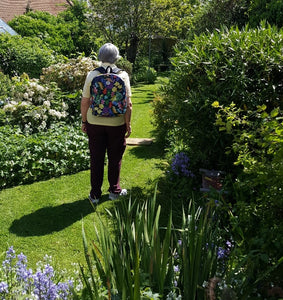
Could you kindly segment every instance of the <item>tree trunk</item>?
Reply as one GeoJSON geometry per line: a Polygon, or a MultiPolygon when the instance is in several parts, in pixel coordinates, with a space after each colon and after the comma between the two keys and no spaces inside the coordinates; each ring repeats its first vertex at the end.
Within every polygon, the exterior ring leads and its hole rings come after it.
{"type": "Polygon", "coordinates": [[[127,58],[130,62],[134,64],[136,59],[138,46],[139,40],[138,36],[135,33],[131,36],[129,48],[127,50],[127,58]]]}

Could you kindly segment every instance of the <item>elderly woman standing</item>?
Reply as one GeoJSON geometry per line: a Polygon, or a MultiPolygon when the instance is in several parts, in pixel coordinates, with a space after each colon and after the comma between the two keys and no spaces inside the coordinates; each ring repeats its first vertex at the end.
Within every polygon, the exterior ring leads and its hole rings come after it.
{"type": "MultiPolygon", "coordinates": [[[[88,134],[91,164],[91,189],[89,198],[92,203],[98,203],[102,193],[101,188],[103,183],[105,155],[107,151],[108,165],[109,199],[113,200],[118,198],[121,195],[126,195],[128,190],[120,188],[120,172],[122,159],[126,146],[126,138],[130,136],[131,132],[131,113],[132,109],[130,80],[127,72],[121,70],[118,74],[124,81],[126,89],[126,95],[127,109],[125,114],[112,117],[105,117],[93,115],[91,107],[91,97],[90,88],[93,78],[101,74],[97,69],[88,73],[83,89],[83,93],[81,103],[82,131],[88,134]]],[[[102,63],[100,65],[106,69],[110,66],[113,70],[116,67],[115,62],[120,58],[118,48],[114,45],[110,43],[106,43],[99,50],[98,58],[102,63]]]]}

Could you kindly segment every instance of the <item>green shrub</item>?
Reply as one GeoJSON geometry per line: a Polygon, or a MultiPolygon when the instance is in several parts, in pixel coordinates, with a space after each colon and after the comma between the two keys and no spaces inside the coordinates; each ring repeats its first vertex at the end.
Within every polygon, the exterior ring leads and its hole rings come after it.
{"type": "Polygon", "coordinates": [[[119,59],[116,64],[117,64],[118,67],[126,71],[129,75],[131,78],[132,72],[132,63],[130,62],[126,59],[122,57],[122,58],[119,59]]]}
{"type": "Polygon", "coordinates": [[[74,0],[71,5],[65,10],[61,12],[56,16],[66,23],[70,29],[71,33],[72,40],[75,47],[77,53],[85,53],[86,56],[90,55],[93,51],[97,51],[101,42],[101,38],[98,37],[96,31],[92,30],[90,27],[89,17],[91,13],[90,9],[88,5],[87,1],[74,0]]]}
{"type": "Polygon", "coordinates": [[[279,27],[283,27],[283,5],[282,1],[276,0],[253,0],[255,1],[251,1],[248,11],[249,19],[249,24],[254,27],[259,25],[262,20],[266,20],[269,24],[275,25],[279,27]]]}
{"type": "MultiPolygon", "coordinates": [[[[216,107],[218,110],[216,123],[220,130],[226,132],[233,137],[233,142],[229,150],[235,152],[237,157],[235,164],[240,165],[243,171],[237,178],[230,196],[237,198],[237,202],[234,208],[234,213],[237,214],[237,230],[241,227],[242,233],[240,237],[236,235],[238,244],[242,246],[237,250],[247,254],[246,271],[249,275],[249,281],[247,285],[251,284],[252,280],[259,280],[262,274],[268,271],[272,266],[274,269],[282,255],[281,250],[283,246],[280,232],[282,232],[281,216],[283,212],[283,193],[282,189],[283,167],[283,113],[277,108],[273,109],[269,114],[266,110],[266,105],[258,106],[257,110],[245,111],[237,108],[233,102],[230,106],[222,107],[224,106],[216,107]],[[258,229],[254,231],[255,226],[258,229]]],[[[280,270],[275,270],[271,281],[279,279],[280,270]]],[[[270,276],[267,273],[261,282],[270,276]]]]}
{"type": "Polygon", "coordinates": [[[235,156],[232,152],[229,157],[225,152],[226,147],[232,145],[231,137],[219,131],[215,124],[215,112],[210,105],[216,100],[222,105],[229,105],[232,101],[239,107],[251,110],[259,105],[266,104],[268,111],[282,104],[283,93],[281,76],[282,70],[282,30],[262,24],[261,28],[251,30],[247,28],[241,31],[235,27],[228,30],[216,31],[211,34],[203,34],[184,44],[182,48],[177,51],[176,56],[172,61],[175,67],[171,75],[169,84],[163,87],[163,91],[154,104],[155,123],[159,139],[169,147],[182,144],[188,151],[196,172],[201,167],[230,171],[234,169],[233,164],[235,156]]]}
{"type": "Polygon", "coordinates": [[[136,72],[134,77],[134,81],[137,82],[144,82],[149,84],[153,84],[156,81],[157,77],[157,73],[155,69],[153,68],[144,67],[136,72]]]}
{"type": "Polygon", "coordinates": [[[22,132],[19,127],[5,126],[0,128],[0,150],[1,154],[0,161],[0,189],[27,183],[31,183],[36,181],[49,179],[53,177],[57,177],[62,175],[75,173],[89,168],[89,159],[87,150],[87,137],[81,133],[79,126],[74,127],[61,125],[57,124],[46,132],[41,132],[31,135],[27,135],[22,132]]]}
{"type": "Polygon", "coordinates": [[[55,51],[59,54],[69,55],[75,51],[75,47],[72,38],[72,30],[71,23],[67,23],[62,19],[58,17],[54,16],[47,12],[37,11],[32,11],[22,15],[18,16],[9,22],[9,25],[19,34],[24,37],[40,38],[45,45],[49,48],[55,51]]]}
{"type": "Polygon", "coordinates": [[[38,38],[34,38],[26,37],[23,38],[18,35],[12,36],[8,34],[0,34],[0,69],[6,74],[11,76],[20,75],[25,72],[32,78],[38,78],[41,73],[41,69],[50,65],[56,61],[53,51],[46,47],[42,40],[38,38]]]}
{"type": "Polygon", "coordinates": [[[10,79],[8,75],[6,75],[1,72],[0,73],[0,108],[4,105],[4,101],[5,102],[7,98],[11,96],[12,84],[10,79]]]}

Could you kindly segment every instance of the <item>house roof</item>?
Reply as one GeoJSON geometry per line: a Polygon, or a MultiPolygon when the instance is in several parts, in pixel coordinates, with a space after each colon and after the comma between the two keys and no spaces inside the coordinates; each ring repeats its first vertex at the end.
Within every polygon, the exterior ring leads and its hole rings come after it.
{"type": "Polygon", "coordinates": [[[17,35],[17,33],[7,24],[0,18],[0,34],[3,33],[8,33],[12,35],[17,35]]]}
{"type": "Polygon", "coordinates": [[[60,12],[66,9],[67,0],[1,0],[0,3],[0,18],[6,22],[10,21],[12,19],[16,16],[17,16],[21,15],[25,13],[27,8],[28,8],[34,11],[38,10],[41,11],[45,11],[50,13],[54,15],[56,15],[60,12]]]}

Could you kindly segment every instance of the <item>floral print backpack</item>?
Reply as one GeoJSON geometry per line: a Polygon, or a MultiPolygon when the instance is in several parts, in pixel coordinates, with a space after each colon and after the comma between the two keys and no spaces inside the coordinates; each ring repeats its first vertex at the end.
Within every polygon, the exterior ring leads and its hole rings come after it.
{"type": "Polygon", "coordinates": [[[125,84],[123,80],[118,74],[122,70],[118,68],[111,68],[109,65],[106,69],[102,67],[97,68],[94,70],[99,71],[100,74],[93,79],[90,86],[91,102],[92,114],[96,116],[107,117],[113,117],[125,114],[127,106],[126,99],[126,91],[125,84]]]}

